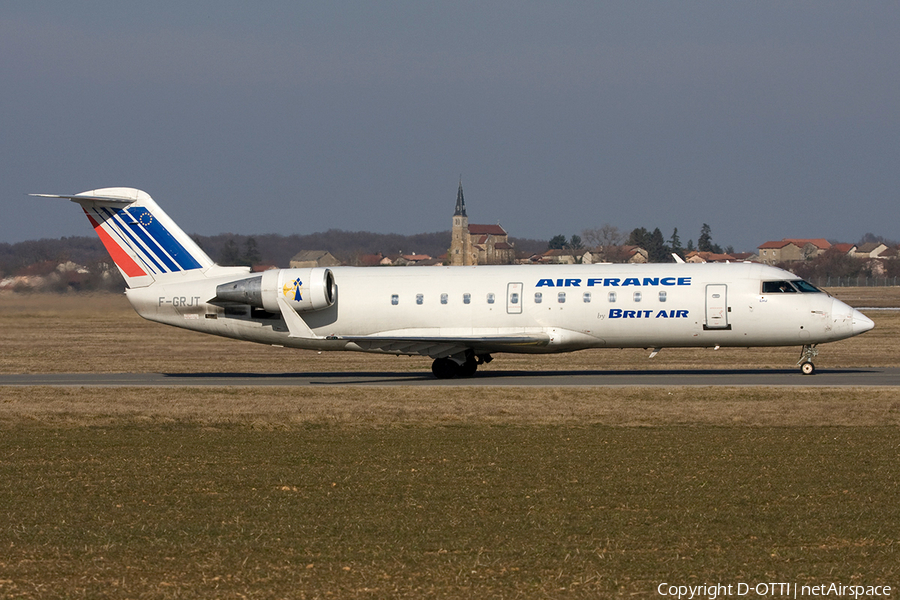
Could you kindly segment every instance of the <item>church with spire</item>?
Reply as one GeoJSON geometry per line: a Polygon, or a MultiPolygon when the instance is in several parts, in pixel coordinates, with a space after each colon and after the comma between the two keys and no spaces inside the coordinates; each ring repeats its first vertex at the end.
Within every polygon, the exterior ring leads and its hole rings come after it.
{"type": "Polygon", "coordinates": [[[449,264],[453,266],[484,265],[500,265],[513,264],[515,260],[515,254],[514,247],[508,242],[508,234],[499,224],[491,225],[469,224],[466,209],[462,185],[460,179],[451,233],[451,245],[449,253],[449,264]]]}

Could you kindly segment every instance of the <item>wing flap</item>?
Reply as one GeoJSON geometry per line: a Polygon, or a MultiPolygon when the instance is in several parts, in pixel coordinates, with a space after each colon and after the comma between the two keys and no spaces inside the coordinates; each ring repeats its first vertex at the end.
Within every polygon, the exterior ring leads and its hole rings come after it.
{"type": "Polygon", "coordinates": [[[437,337],[368,336],[340,336],[336,338],[355,344],[364,350],[377,350],[385,352],[411,355],[415,354],[437,358],[447,357],[464,352],[470,349],[480,353],[511,351],[525,347],[540,347],[548,345],[551,339],[548,334],[530,334],[526,335],[437,337]]]}

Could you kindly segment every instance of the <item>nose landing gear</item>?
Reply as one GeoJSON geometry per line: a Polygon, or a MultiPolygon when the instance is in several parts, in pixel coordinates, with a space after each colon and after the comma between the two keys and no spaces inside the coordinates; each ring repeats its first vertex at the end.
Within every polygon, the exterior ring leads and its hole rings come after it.
{"type": "Polygon", "coordinates": [[[801,351],[800,359],[797,364],[800,366],[801,372],[805,375],[810,375],[814,374],[816,369],[813,360],[818,354],[818,349],[813,345],[804,345],[801,351]]]}

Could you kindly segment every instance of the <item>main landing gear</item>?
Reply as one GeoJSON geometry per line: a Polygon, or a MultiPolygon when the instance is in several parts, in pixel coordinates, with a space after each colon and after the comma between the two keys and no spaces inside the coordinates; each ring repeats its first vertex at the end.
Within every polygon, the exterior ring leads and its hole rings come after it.
{"type": "Polygon", "coordinates": [[[800,361],[797,363],[800,367],[801,371],[804,375],[810,375],[814,374],[816,369],[813,363],[813,359],[818,355],[818,351],[815,345],[804,345],[801,351],[800,361]]]}
{"type": "Polygon", "coordinates": [[[475,373],[479,365],[490,362],[493,358],[488,354],[480,355],[476,356],[473,351],[469,350],[464,355],[449,357],[435,359],[432,365],[432,371],[436,378],[441,379],[449,379],[459,377],[472,377],[475,373]]]}

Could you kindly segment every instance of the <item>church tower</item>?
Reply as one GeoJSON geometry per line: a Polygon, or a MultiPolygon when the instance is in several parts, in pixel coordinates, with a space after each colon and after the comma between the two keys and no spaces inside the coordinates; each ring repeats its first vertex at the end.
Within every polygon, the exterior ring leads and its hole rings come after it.
{"type": "Polygon", "coordinates": [[[462,185],[460,179],[451,233],[450,261],[450,265],[456,266],[473,264],[471,257],[470,240],[467,217],[462,185]]]}

